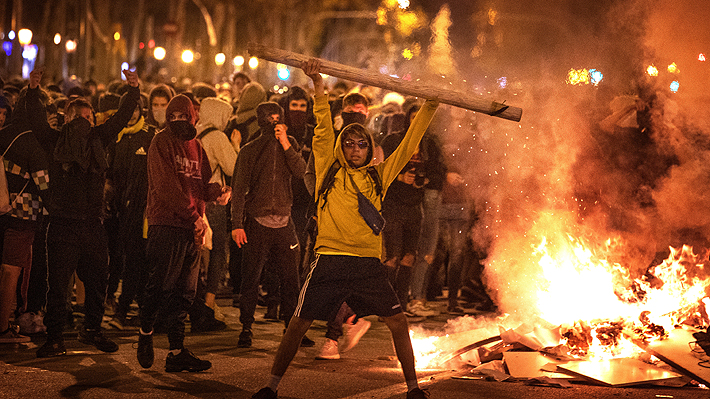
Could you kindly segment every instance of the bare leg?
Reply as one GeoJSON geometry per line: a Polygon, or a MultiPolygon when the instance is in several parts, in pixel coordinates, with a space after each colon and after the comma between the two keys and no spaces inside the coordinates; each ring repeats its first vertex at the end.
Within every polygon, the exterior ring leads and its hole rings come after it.
{"type": "Polygon", "coordinates": [[[9,318],[12,311],[12,307],[15,299],[17,282],[22,269],[20,267],[2,264],[0,274],[1,274],[0,281],[0,332],[6,331],[9,327],[9,318]]]}
{"type": "Polygon", "coordinates": [[[403,313],[398,314],[390,317],[383,318],[389,330],[390,329],[397,356],[400,362],[404,375],[406,381],[416,381],[415,360],[409,333],[409,329],[407,320],[403,313]]]}
{"type": "Polygon", "coordinates": [[[287,329],[278,348],[271,371],[271,374],[280,377],[284,375],[290,363],[295,356],[300,346],[303,337],[312,324],[313,320],[308,320],[293,316],[290,321],[287,329]]]}

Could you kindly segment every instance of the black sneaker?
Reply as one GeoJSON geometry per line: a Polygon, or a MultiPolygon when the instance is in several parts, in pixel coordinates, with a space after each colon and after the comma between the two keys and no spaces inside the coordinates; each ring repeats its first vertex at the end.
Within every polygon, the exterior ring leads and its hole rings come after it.
{"type": "Polygon", "coordinates": [[[66,355],[66,350],[63,338],[53,339],[49,338],[44,345],[37,350],[36,355],[39,358],[46,358],[53,357],[62,356],[66,355]]]}
{"type": "Polygon", "coordinates": [[[245,329],[240,333],[237,345],[238,348],[250,348],[252,345],[252,340],[253,334],[251,330],[249,329],[245,329]]]}
{"type": "Polygon", "coordinates": [[[251,398],[256,399],[276,399],[278,398],[277,393],[273,391],[269,388],[268,387],[264,387],[252,396],[251,398]]]}
{"type": "Polygon", "coordinates": [[[137,352],[137,358],[140,365],[144,368],[149,368],[153,365],[154,359],[153,338],[153,334],[143,334],[139,332],[137,352]]]}
{"type": "Polygon", "coordinates": [[[271,321],[279,321],[278,312],[279,308],[277,304],[270,304],[267,308],[267,310],[264,315],[264,319],[271,321]]]}
{"type": "Polygon", "coordinates": [[[407,392],[407,394],[406,398],[409,399],[425,399],[429,398],[430,394],[427,390],[423,390],[419,388],[415,388],[407,392]]]}
{"type": "Polygon", "coordinates": [[[207,332],[220,331],[226,329],[227,325],[222,321],[218,320],[213,317],[206,316],[195,320],[191,322],[191,332],[207,332]]]}
{"type": "Polygon", "coordinates": [[[315,342],[306,336],[304,335],[302,338],[300,346],[303,347],[313,347],[315,346],[315,342]]]}
{"type": "Polygon", "coordinates": [[[196,372],[207,370],[212,366],[211,362],[197,358],[192,352],[185,348],[184,347],[178,355],[173,355],[172,353],[168,353],[165,368],[166,372],[179,372],[183,371],[196,372]]]}
{"type": "Polygon", "coordinates": [[[116,352],[119,348],[117,344],[105,336],[101,330],[92,330],[82,329],[79,333],[78,337],[78,341],[85,344],[94,346],[101,351],[106,352],[116,352]]]}

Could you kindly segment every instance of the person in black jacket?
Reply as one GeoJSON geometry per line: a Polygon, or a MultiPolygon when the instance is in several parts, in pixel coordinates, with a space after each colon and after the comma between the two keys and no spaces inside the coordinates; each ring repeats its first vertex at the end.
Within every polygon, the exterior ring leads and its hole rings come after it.
{"type": "Polygon", "coordinates": [[[0,240],[0,252],[2,256],[0,287],[0,343],[13,343],[28,342],[30,338],[18,334],[8,323],[15,297],[17,281],[21,274],[30,272],[32,261],[32,246],[42,210],[42,200],[46,198],[48,186],[48,159],[34,133],[44,111],[39,96],[40,90],[39,85],[43,70],[39,69],[31,73],[29,87],[18,100],[14,119],[11,124],[0,130],[0,150],[4,160],[4,170],[10,202],[8,207],[0,217],[0,232],[3,236],[0,240]]]}
{"type": "Polygon", "coordinates": [[[281,303],[287,327],[296,306],[299,287],[298,265],[300,256],[299,243],[291,215],[292,197],[291,182],[292,178],[303,179],[307,164],[301,155],[296,140],[287,134],[287,127],[283,123],[283,109],[275,102],[264,102],[257,106],[257,119],[260,129],[256,138],[243,147],[238,156],[232,184],[232,237],[240,247],[244,246],[242,269],[240,316],[242,327],[237,347],[251,347],[253,334],[251,330],[258,297],[258,287],[264,264],[268,264],[279,268],[281,303]]]}
{"type": "Polygon", "coordinates": [[[50,199],[48,208],[50,219],[47,234],[48,277],[47,312],[44,321],[47,328],[47,342],[36,351],[39,358],[66,355],[63,336],[64,324],[66,318],[66,299],[69,294],[69,281],[75,270],[85,286],[85,323],[77,338],[80,342],[91,345],[104,352],[114,352],[118,350],[118,345],[106,337],[101,330],[108,275],[108,246],[106,232],[102,224],[104,177],[107,167],[106,148],[112,143],[131,118],[140,98],[137,73],[123,70],[130,87],[120,109],[103,124],[94,127],[92,106],[84,99],[75,99],[68,105],[65,125],[55,148],[50,169],[50,199]]]}

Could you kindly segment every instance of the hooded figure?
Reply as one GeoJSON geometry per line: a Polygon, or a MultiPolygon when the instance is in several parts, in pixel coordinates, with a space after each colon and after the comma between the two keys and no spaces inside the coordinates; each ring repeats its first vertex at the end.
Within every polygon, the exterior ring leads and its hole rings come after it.
{"type": "Polygon", "coordinates": [[[255,137],[256,133],[259,129],[256,119],[256,109],[259,104],[266,101],[266,93],[263,87],[259,83],[253,82],[246,85],[242,91],[235,117],[233,120],[236,129],[240,132],[242,145],[255,137]]]}
{"type": "Polygon", "coordinates": [[[206,98],[201,102],[200,113],[200,119],[197,125],[198,137],[204,149],[208,156],[212,172],[211,182],[225,183],[232,176],[237,157],[237,153],[231,145],[228,138],[223,132],[231,115],[232,107],[228,102],[217,98],[206,98]]]}
{"type": "Polygon", "coordinates": [[[167,125],[164,131],[181,140],[187,141],[195,138],[197,134],[197,131],[195,127],[196,116],[192,100],[188,97],[182,94],[180,94],[172,98],[169,103],[166,110],[167,125]],[[186,119],[179,119],[173,120],[175,113],[180,113],[186,116],[186,119]]]}

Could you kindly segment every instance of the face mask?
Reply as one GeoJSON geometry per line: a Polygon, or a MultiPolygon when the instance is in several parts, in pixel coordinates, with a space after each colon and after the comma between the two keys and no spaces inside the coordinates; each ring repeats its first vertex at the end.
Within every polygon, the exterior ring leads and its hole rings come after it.
{"type": "Polygon", "coordinates": [[[367,117],[363,114],[358,112],[342,112],[341,114],[343,122],[343,128],[353,123],[358,123],[364,125],[366,121],[367,117]]]}
{"type": "Polygon", "coordinates": [[[166,119],[166,109],[155,109],[157,110],[153,110],[153,116],[155,120],[158,124],[162,125],[165,123],[166,119]]]}
{"type": "Polygon", "coordinates": [[[181,120],[169,121],[169,127],[171,131],[174,135],[180,139],[185,140],[191,140],[195,138],[197,134],[196,128],[188,121],[181,120]]]}
{"type": "Polygon", "coordinates": [[[300,127],[305,126],[305,125],[307,121],[307,115],[306,111],[295,111],[291,110],[293,111],[289,111],[290,122],[291,122],[292,127],[300,127]]]}

